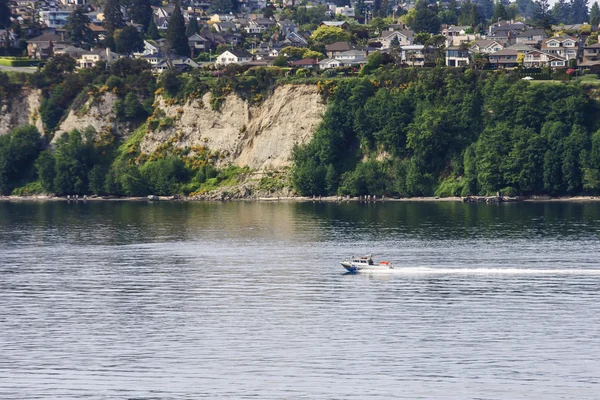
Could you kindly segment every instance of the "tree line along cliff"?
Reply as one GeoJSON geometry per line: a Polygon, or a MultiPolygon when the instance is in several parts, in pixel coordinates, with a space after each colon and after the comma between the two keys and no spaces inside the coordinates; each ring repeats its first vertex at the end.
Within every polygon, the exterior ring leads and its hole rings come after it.
{"type": "MultiPolygon", "coordinates": [[[[434,69],[414,70],[385,66],[358,77],[336,77],[329,79],[296,79],[287,77],[281,68],[230,68],[218,76],[204,72],[185,74],[166,73],[157,79],[141,61],[124,59],[110,66],[75,72],[69,60],[58,57],[32,76],[7,76],[0,73],[0,100],[5,101],[23,85],[41,90],[40,108],[32,112],[31,121],[39,127],[17,127],[8,135],[0,136],[0,191],[4,194],[30,194],[37,193],[119,195],[174,194],[199,194],[243,181],[252,170],[233,161],[232,155],[198,135],[192,143],[181,138],[192,133],[196,122],[183,126],[181,117],[193,107],[209,107],[216,115],[233,94],[246,106],[258,107],[273,95],[274,86],[311,85],[323,101],[321,122],[309,127],[309,133],[293,137],[296,145],[291,153],[289,173],[260,180],[271,190],[290,185],[301,195],[329,195],[444,196],[497,193],[512,195],[596,193],[600,187],[600,137],[595,87],[577,83],[530,83],[512,73],[434,69]],[[67,116],[89,115],[109,92],[114,98],[109,115],[96,116],[109,122],[99,129],[83,126],[61,133],[60,126],[67,116]],[[150,146],[143,144],[150,136],[162,140],[150,146]]],[[[262,121],[259,127],[235,126],[235,136],[248,141],[248,129],[254,129],[250,142],[257,142],[268,121],[262,121]]],[[[247,108],[239,113],[253,114],[247,108]]]]}

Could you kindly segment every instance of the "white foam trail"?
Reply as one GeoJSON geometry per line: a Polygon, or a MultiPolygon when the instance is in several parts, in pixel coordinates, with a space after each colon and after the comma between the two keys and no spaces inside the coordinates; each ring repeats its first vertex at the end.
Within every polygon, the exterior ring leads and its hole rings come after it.
{"type": "Polygon", "coordinates": [[[596,275],[600,276],[600,269],[545,269],[511,268],[459,268],[437,267],[403,267],[395,266],[395,269],[369,270],[363,270],[358,273],[390,274],[423,275],[596,275]]]}

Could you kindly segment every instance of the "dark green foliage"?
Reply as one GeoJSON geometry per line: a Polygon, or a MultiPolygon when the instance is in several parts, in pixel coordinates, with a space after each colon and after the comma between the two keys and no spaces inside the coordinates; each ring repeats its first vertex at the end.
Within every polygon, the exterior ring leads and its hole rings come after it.
{"type": "Polygon", "coordinates": [[[187,171],[181,159],[173,156],[171,156],[154,161],[147,162],[140,169],[141,176],[145,181],[148,189],[150,193],[158,195],[168,195],[177,192],[180,183],[188,179],[187,171]]]}
{"type": "Polygon", "coordinates": [[[160,35],[154,19],[151,19],[149,23],[148,28],[146,32],[146,34],[149,39],[156,40],[160,38],[160,35]]]}
{"type": "Polygon", "coordinates": [[[572,194],[599,190],[600,134],[591,135],[591,130],[596,128],[594,116],[598,106],[576,85],[532,85],[509,75],[488,74],[484,72],[439,70],[425,71],[396,70],[387,68],[378,73],[378,89],[372,81],[357,79],[339,82],[321,124],[310,143],[294,150],[293,182],[300,194],[330,194],[418,196],[439,193],[446,195],[493,194],[497,192],[524,194],[572,194]]]}
{"type": "Polygon", "coordinates": [[[119,0],[107,0],[104,7],[104,18],[103,25],[107,32],[108,36],[112,36],[115,30],[124,27],[125,23],[123,15],[121,11],[120,4],[119,0]]]}
{"type": "Polygon", "coordinates": [[[415,32],[421,32],[438,33],[440,29],[440,23],[437,15],[437,11],[429,6],[427,0],[419,0],[416,5],[416,13],[414,21],[411,27],[415,32]]]}
{"type": "Polygon", "coordinates": [[[186,35],[188,38],[193,35],[199,32],[199,28],[198,23],[196,18],[192,18],[186,27],[186,35]]]}
{"type": "Polygon", "coordinates": [[[77,7],[69,16],[67,20],[67,24],[65,27],[65,33],[68,39],[72,41],[75,46],[80,47],[90,48],[93,44],[95,40],[95,36],[89,27],[91,22],[83,7],[77,7]]]}
{"type": "Polygon", "coordinates": [[[591,8],[590,13],[590,24],[591,24],[593,28],[598,26],[600,23],[600,8],[597,1],[595,1],[591,8]]]}
{"type": "Polygon", "coordinates": [[[133,21],[138,24],[142,24],[144,28],[144,32],[147,32],[150,24],[151,20],[153,20],[153,14],[150,2],[150,0],[128,0],[128,6],[127,11],[129,16],[133,21]]]}
{"type": "Polygon", "coordinates": [[[233,11],[235,11],[237,6],[237,2],[234,0],[213,0],[211,4],[211,9],[210,7],[211,12],[216,13],[227,13],[233,11]]]}
{"type": "Polygon", "coordinates": [[[166,36],[167,42],[172,52],[178,55],[185,56],[189,56],[190,52],[184,19],[180,9],[179,4],[176,4],[173,13],[169,19],[167,32],[166,36]]]}
{"type": "Polygon", "coordinates": [[[11,23],[10,19],[11,15],[10,9],[8,5],[8,0],[0,0],[0,28],[4,29],[10,27],[11,23]]]}
{"type": "Polygon", "coordinates": [[[10,194],[13,188],[30,180],[34,174],[34,170],[33,166],[36,159],[42,149],[42,140],[40,134],[36,128],[32,126],[24,126],[13,129],[8,135],[0,136],[0,194],[10,194]]]}
{"type": "Polygon", "coordinates": [[[123,29],[115,31],[115,43],[117,52],[121,54],[125,54],[129,55],[137,51],[142,51],[144,48],[144,44],[142,36],[134,26],[128,25],[123,28],[123,29]]]}

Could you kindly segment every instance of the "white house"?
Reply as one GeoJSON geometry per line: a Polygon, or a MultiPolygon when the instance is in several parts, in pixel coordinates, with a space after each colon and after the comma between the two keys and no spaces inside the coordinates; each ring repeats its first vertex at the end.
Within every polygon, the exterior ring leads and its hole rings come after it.
{"type": "Polygon", "coordinates": [[[339,67],[343,64],[338,60],[329,58],[330,59],[325,59],[319,62],[319,69],[329,69],[339,67]]]}
{"type": "Polygon", "coordinates": [[[410,30],[400,30],[396,31],[392,30],[388,30],[382,32],[380,36],[380,41],[382,44],[382,48],[386,49],[391,47],[392,41],[394,41],[396,37],[401,47],[403,46],[412,45],[414,37],[414,32],[410,30]]]}
{"type": "Polygon", "coordinates": [[[108,48],[104,49],[100,48],[91,51],[83,52],[77,60],[78,66],[80,68],[91,68],[95,66],[98,62],[102,61],[106,61],[108,65],[120,58],[118,54],[113,52],[108,48]]]}
{"type": "Polygon", "coordinates": [[[554,37],[552,38],[543,40],[542,43],[541,50],[548,53],[557,55],[564,58],[568,60],[577,58],[578,50],[578,43],[576,39],[571,37],[554,37]]]}
{"type": "Polygon", "coordinates": [[[533,50],[526,53],[523,61],[523,65],[527,68],[536,68],[548,66],[552,68],[564,68],[567,64],[567,60],[560,56],[553,54],[548,53],[538,50],[533,50]]]}
{"type": "Polygon", "coordinates": [[[216,65],[242,64],[249,63],[252,59],[252,55],[244,50],[227,50],[217,57],[216,61],[216,65]]]}
{"type": "Polygon", "coordinates": [[[471,45],[470,50],[474,53],[492,54],[505,48],[505,42],[498,40],[484,39],[479,40],[475,40],[471,45]]]}

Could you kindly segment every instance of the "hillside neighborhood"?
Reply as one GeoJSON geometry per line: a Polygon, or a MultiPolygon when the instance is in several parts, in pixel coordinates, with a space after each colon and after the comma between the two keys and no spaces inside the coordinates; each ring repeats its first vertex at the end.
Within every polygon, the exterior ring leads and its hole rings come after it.
{"type": "Polygon", "coordinates": [[[147,60],[155,74],[170,70],[185,71],[208,66],[218,68],[232,64],[289,67],[306,70],[324,70],[346,67],[359,70],[374,53],[384,62],[406,67],[469,67],[479,69],[497,69],[534,68],[596,70],[600,65],[598,30],[600,19],[597,2],[589,10],[587,0],[561,1],[551,9],[548,1],[473,0],[429,2],[425,0],[383,1],[332,1],[188,0],[172,3],[149,0],[107,0],[102,2],[83,0],[0,0],[0,56],[6,61],[1,65],[30,65],[60,55],[67,55],[75,59],[78,68],[94,67],[99,62],[110,64],[119,58],[130,57],[147,60]]]}

